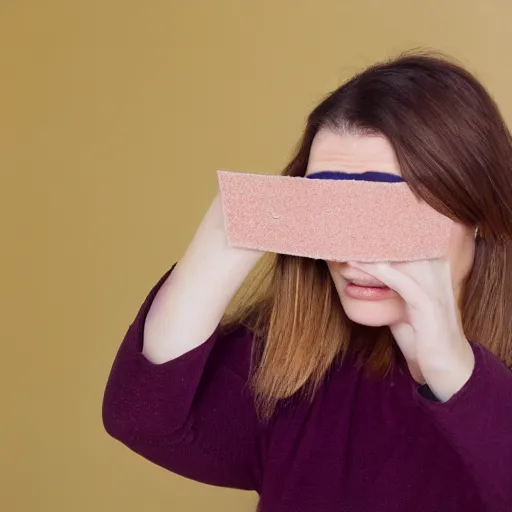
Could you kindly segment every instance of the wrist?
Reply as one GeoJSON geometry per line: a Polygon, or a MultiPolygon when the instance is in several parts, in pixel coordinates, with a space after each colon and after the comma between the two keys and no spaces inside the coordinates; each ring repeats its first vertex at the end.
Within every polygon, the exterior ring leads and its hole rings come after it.
{"type": "Polygon", "coordinates": [[[467,341],[467,347],[464,348],[463,352],[459,357],[455,358],[451,364],[447,364],[443,369],[438,369],[424,373],[427,383],[432,391],[441,402],[446,402],[462,389],[472,376],[475,364],[475,357],[471,346],[467,341]]]}

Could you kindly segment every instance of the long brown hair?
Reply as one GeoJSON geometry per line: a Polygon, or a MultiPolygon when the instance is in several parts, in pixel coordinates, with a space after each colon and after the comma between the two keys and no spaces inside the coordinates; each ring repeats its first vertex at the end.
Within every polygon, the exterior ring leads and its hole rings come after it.
{"type": "MultiPolygon", "coordinates": [[[[465,225],[478,227],[474,265],[463,286],[460,301],[462,324],[467,337],[482,344],[512,367],[512,183],[512,138],[494,101],[474,76],[452,61],[434,54],[415,53],[371,66],[355,76],[324,99],[309,115],[304,133],[293,158],[281,174],[288,176],[305,176],[312,142],[319,129],[324,128],[343,133],[376,134],[386,137],[394,149],[403,178],[418,197],[443,214],[465,225]]],[[[279,401],[301,391],[311,398],[326,377],[330,368],[352,349],[357,350],[365,367],[376,373],[384,374],[391,366],[398,352],[388,328],[368,328],[355,325],[345,316],[325,262],[286,255],[268,255],[264,274],[248,282],[244,299],[237,298],[236,309],[224,317],[223,326],[246,325],[255,335],[251,382],[260,413],[266,418],[270,417],[279,401]]]]}

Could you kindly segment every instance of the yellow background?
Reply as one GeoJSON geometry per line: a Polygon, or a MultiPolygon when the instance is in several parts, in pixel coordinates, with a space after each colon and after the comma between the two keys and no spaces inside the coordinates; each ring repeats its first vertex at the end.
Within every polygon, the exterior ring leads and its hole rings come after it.
{"type": "Polygon", "coordinates": [[[103,431],[100,412],[103,389],[115,351],[149,288],[183,251],[216,189],[216,168],[274,173],[284,166],[301,131],[306,115],[321,97],[362,66],[413,47],[426,46],[446,51],[478,74],[496,98],[509,122],[512,117],[510,50],[512,6],[508,0],[351,0],[179,0],[24,0],[0,2],[0,64],[1,279],[2,347],[0,430],[0,510],[5,511],[123,511],[252,511],[256,502],[254,494],[214,488],[193,483],[153,466],[109,438],[103,431]]]}

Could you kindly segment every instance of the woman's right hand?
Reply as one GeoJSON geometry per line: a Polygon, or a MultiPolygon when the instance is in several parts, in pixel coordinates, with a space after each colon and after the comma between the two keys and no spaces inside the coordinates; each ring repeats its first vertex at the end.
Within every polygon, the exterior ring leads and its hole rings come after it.
{"type": "Polygon", "coordinates": [[[160,364],[176,358],[198,346],[208,339],[217,327],[233,297],[249,273],[265,253],[259,251],[228,246],[220,197],[217,195],[209,207],[184,255],[160,289],[147,316],[145,327],[143,353],[149,361],[160,364]]]}

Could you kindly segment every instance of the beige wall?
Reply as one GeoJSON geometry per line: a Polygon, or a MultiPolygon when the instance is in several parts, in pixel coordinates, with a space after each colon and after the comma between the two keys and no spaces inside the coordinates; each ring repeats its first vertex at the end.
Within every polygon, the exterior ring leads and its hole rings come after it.
{"type": "Polygon", "coordinates": [[[216,188],[216,168],[270,172],[279,170],[289,157],[308,111],[320,97],[361,66],[412,47],[426,45],[448,52],[476,71],[496,97],[509,122],[512,118],[510,51],[512,5],[506,0],[372,0],[230,0],[174,1],[82,0],[22,0],[0,2],[0,122],[2,322],[0,510],[13,511],[251,511],[255,502],[254,495],[202,486],[176,477],[148,463],[109,438],[102,429],[100,411],[103,388],[117,346],[149,287],[180,255],[216,188]]]}

